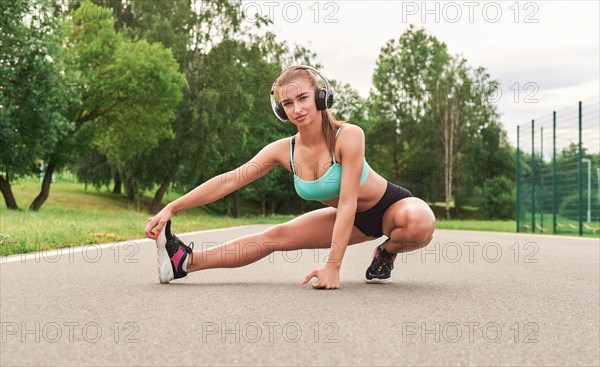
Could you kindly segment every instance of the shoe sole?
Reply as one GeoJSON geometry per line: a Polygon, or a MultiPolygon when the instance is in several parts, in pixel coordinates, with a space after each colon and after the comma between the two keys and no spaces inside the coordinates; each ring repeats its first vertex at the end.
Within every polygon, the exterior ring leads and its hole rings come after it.
{"type": "Polygon", "coordinates": [[[366,279],[366,283],[373,284],[387,284],[392,282],[390,278],[384,279],[375,278],[371,279],[366,279]]]}
{"type": "Polygon", "coordinates": [[[164,227],[163,231],[159,233],[159,236],[156,241],[157,248],[158,262],[158,266],[159,280],[161,284],[168,284],[174,277],[170,258],[166,249],[166,235],[164,227]]]}
{"type": "MultiPolygon", "coordinates": [[[[376,278],[368,279],[368,277],[365,281],[370,284],[387,284],[392,282],[391,277],[389,278],[384,279],[376,278]]],[[[373,252],[372,254],[372,258],[374,258],[378,247],[376,247],[373,252]]]]}

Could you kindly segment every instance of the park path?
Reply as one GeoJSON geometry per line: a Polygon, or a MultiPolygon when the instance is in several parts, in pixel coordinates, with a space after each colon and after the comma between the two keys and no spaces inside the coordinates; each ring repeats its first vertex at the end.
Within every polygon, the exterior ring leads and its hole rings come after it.
{"type": "MultiPolygon", "coordinates": [[[[519,234],[437,230],[433,242],[422,251],[397,257],[391,284],[373,285],[364,283],[364,273],[371,260],[372,250],[382,239],[349,247],[341,272],[341,288],[330,292],[299,285],[305,274],[323,263],[327,250],[276,253],[244,268],[199,271],[165,286],[158,283],[155,243],[146,239],[117,244],[3,258],[0,265],[0,320],[2,327],[0,366],[197,366],[242,365],[336,366],[471,365],[485,366],[600,365],[600,264],[599,240],[519,234]]],[[[270,225],[256,225],[178,235],[186,242],[193,240],[197,249],[263,230],[270,225]]]]}

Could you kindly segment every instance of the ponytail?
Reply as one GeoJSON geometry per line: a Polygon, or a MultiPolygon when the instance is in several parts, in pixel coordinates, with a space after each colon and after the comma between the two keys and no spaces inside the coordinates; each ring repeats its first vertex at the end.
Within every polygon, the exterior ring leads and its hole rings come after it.
{"type": "Polygon", "coordinates": [[[322,129],[330,154],[334,154],[334,149],[337,129],[346,122],[337,120],[331,111],[328,109],[321,111],[322,121],[323,119],[322,129]]]}

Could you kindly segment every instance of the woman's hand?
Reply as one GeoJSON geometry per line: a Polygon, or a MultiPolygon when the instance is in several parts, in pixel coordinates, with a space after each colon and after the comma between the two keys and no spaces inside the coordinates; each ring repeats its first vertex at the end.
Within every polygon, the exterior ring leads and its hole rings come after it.
{"type": "Polygon", "coordinates": [[[335,289],[339,288],[339,268],[327,265],[320,269],[316,269],[310,272],[301,283],[304,285],[310,281],[314,276],[318,280],[316,284],[312,284],[312,287],[316,289],[335,289]]]}
{"type": "Polygon", "coordinates": [[[168,205],[164,208],[157,214],[153,217],[148,218],[148,221],[145,228],[145,233],[148,238],[156,240],[165,225],[173,215],[172,209],[168,205]],[[156,226],[156,233],[153,233],[152,230],[156,226]]]}

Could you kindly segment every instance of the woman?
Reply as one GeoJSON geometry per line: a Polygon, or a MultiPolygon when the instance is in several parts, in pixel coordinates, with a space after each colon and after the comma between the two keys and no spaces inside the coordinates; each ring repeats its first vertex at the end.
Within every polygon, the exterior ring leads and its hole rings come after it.
{"type": "Polygon", "coordinates": [[[372,263],[366,273],[367,282],[389,282],[396,254],[421,248],[430,242],[435,228],[435,217],[428,205],[405,189],[386,180],[370,168],[364,157],[365,139],[363,130],[358,126],[336,121],[329,109],[333,101],[333,91],[325,78],[316,70],[308,66],[293,66],[283,71],[274,82],[271,92],[271,101],[275,115],[282,121],[289,121],[297,127],[298,133],[291,138],[287,137],[270,143],[248,162],[237,169],[212,178],[185,195],[169,204],[154,217],[149,218],[145,230],[147,236],[157,241],[159,260],[159,278],[162,284],[185,276],[190,272],[204,269],[239,267],[252,263],[276,251],[322,248],[331,248],[325,267],[311,271],[302,282],[302,286],[316,276],[314,288],[335,289],[339,287],[339,273],[346,246],[376,239],[384,235],[388,238],[375,249],[372,263]],[[278,164],[293,173],[295,190],[303,199],[320,201],[328,207],[309,212],[285,223],[273,226],[263,232],[235,239],[213,249],[195,252],[170,232],[170,218],[175,213],[218,200],[268,173],[278,164]],[[325,88],[318,87],[317,76],[323,80],[325,88]],[[193,263],[194,255],[203,261],[193,263]]]}

